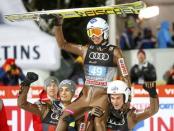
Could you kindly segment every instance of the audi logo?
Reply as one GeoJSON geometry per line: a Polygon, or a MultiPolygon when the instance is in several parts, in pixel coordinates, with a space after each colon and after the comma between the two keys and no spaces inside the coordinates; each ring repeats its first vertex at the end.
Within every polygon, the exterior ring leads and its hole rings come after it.
{"type": "Polygon", "coordinates": [[[93,60],[100,60],[107,61],[109,59],[109,55],[106,53],[92,52],[89,54],[89,58],[93,60]]]}

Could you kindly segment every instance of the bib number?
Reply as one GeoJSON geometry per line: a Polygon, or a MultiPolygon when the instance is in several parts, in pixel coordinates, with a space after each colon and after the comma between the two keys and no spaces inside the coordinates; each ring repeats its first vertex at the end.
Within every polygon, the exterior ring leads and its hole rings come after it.
{"type": "Polygon", "coordinates": [[[104,77],[106,74],[106,68],[104,67],[93,66],[89,66],[89,75],[92,76],[97,76],[104,77]]]}

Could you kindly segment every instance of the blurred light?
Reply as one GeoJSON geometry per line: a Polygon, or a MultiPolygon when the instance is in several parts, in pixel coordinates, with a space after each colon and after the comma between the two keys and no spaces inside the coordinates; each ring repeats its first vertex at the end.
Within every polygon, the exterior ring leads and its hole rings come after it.
{"type": "Polygon", "coordinates": [[[140,9],[139,18],[142,19],[146,19],[154,17],[158,15],[159,15],[159,7],[157,6],[153,6],[145,8],[141,10],[140,9]]]}

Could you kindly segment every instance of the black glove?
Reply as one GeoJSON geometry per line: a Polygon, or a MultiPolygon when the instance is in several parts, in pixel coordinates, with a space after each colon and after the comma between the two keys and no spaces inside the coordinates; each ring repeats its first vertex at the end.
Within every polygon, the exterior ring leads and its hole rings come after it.
{"type": "Polygon", "coordinates": [[[38,80],[38,75],[33,72],[27,72],[26,78],[24,80],[21,84],[21,86],[30,86],[30,84],[38,80]]]}
{"type": "Polygon", "coordinates": [[[144,80],[147,81],[156,81],[157,78],[155,69],[151,66],[149,68],[143,67],[142,71],[143,69],[144,80]]]}
{"type": "Polygon", "coordinates": [[[144,89],[149,93],[150,97],[155,98],[157,96],[156,87],[156,82],[152,81],[154,82],[145,82],[145,84],[143,86],[144,89]]]}
{"type": "Polygon", "coordinates": [[[40,18],[42,18],[46,20],[53,19],[53,22],[55,26],[61,26],[63,23],[63,16],[59,14],[42,14],[41,13],[40,18]]]}

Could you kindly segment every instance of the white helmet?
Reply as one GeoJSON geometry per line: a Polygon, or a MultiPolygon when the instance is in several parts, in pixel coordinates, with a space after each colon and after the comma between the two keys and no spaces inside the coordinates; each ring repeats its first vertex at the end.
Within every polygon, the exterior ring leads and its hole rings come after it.
{"type": "Polygon", "coordinates": [[[109,33],[109,27],[106,21],[106,20],[103,19],[99,17],[94,17],[96,18],[93,18],[88,22],[87,27],[87,31],[88,37],[92,37],[90,36],[89,35],[88,30],[94,28],[98,28],[102,29],[102,31],[104,34],[104,38],[105,40],[108,39],[109,33]]]}
{"type": "Polygon", "coordinates": [[[125,96],[125,103],[127,103],[130,95],[131,95],[131,92],[127,84],[124,82],[120,80],[114,80],[116,81],[108,82],[107,94],[124,94],[125,96]]]}

